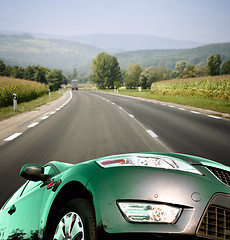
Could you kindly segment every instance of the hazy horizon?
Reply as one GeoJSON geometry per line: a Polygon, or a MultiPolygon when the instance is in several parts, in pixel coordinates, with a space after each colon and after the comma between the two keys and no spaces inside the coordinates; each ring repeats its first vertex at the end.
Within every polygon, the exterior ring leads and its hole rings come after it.
{"type": "Polygon", "coordinates": [[[13,31],[29,33],[47,34],[57,36],[67,36],[97,34],[139,34],[171,39],[207,43],[230,42],[230,33],[229,29],[230,15],[229,13],[230,5],[230,0],[195,0],[191,1],[177,0],[163,0],[159,1],[153,0],[98,0],[95,5],[95,1],[91,0],[82,1],[78,0],[42,0],[38,1],[24,0],[0,0],[0,31],[13,31]]]}

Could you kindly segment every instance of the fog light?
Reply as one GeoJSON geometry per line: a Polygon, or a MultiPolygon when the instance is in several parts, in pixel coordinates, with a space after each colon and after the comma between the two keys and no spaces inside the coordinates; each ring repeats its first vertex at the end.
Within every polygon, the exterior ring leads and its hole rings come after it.
{"type": "Polygon", "coordinates": [[[118,202],[118,205],[121,211],[127,220],[131,222],[148,223],[175,223],[180,215],[181,209],[173,206],[166,205],[160,204],[129,202],[118,202]]]}

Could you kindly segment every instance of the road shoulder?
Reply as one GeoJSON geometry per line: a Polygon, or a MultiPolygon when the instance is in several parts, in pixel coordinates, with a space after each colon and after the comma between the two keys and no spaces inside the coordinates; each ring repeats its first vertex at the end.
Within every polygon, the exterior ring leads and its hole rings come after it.
{"type": "Polygon", "coordinates": [[[46,119],[55,112],[61,109],[64,105],[66,103],[70,100],[71,95],[71,91],[65,91],[61,97],[57,99],[39,107],[34,111],[31,111],[19,114],[10,118],[0,121],[0,145],[12,138],[10,138],[13,134],[17,134],[15,136],[18,134],[23,132],[29,128],[32,127],[36,126],[39,122],[46,119]]]}

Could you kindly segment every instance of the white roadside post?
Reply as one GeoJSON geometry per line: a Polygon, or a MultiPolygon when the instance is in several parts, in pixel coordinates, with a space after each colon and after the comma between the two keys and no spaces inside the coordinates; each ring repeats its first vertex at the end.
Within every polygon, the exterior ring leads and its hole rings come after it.
{"type": "Polygon", "coordinates": [[[14,111],[17,111],[17,96],[14,92],[13,94],[13,107],[14,111]]]}
{"type": "Polygon", "coordinates": [[[52,96],[51,98],[51,90],[49,88],[49,98],[51,101],[52,96]]]}

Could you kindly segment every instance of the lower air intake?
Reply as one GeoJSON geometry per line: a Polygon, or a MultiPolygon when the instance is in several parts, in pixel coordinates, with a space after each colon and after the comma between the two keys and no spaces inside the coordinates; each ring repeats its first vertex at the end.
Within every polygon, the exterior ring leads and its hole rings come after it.
{"type": "Polygon", "coordinates": [[[210,239],[219,239],[230,240],[230,209],[228,209],[220,207],[214,205],[210,205],[207,210],[198,229],[197,234],[200,236],[206,237],[210,239]]]}

